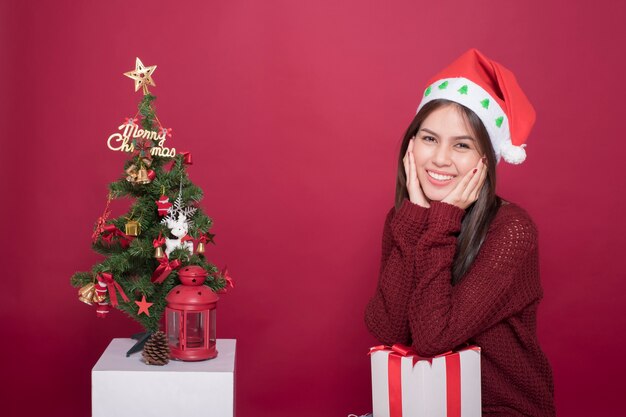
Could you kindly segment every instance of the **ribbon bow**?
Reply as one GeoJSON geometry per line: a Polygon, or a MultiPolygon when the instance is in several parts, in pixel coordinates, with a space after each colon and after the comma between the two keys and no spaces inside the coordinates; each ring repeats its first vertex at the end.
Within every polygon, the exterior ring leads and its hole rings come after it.
{"type": "Polygon", "coordinates": [[[161,246],[166,243],[166,239],[163,237],[162,236],[161,231],[159,234],[159,237],[153,240],[153,247],[156,248],[160,247],[161,246]]]}
{"type": "Polygon", "coordinates": [[[394,344],[393,346],[381,345],[376,346],[372,347],[368,353],[370,355],[377,351],[391,351],[390,355],[401,357],[413,356],[413,364],[421,360],[428,360],[432,365],[432,359],[445,356],[454,352],[452,350],[448,351],[438,355],[431,357],[423,357],[418,354],[413,348],[402,344],[394,344]]]}
{"type": "Polygon", "coordinates": [[[119,283],[114,280],[112,274],[103,272],[103,273],[98,274],[97,278],[99,282],[105,284],[109,293],[109,297],[112,304],[115,308],[118,304],[116,290],[116,288],[125,302],[128,302],[129,300],[119,283]]]}
{"type": "Polygon", "coordinates": [[[408,346],[400,344],[394,344],[393,346],[381,345],[375,346],[370,348],[368,355],[370,355],[377,351],[389,350],[396,354],[400,356],[407,356],[411,354],[414,355],[419,356],[415,350],[408,346]]]}
{"type": "Polygon", "coordinates": [[[119,242],[122,248],[127,248],[134,237],[126,234],[122,232],[116,226],[112,224],[107,224],[102,229],[102,240],[108,244],[112,242],[113,237],[117,236],[120,238],[119,242]]]}
{"type": "Polygon", "coordinates": [[[145,159],[151,160],[152,156],[151,155],[151,149],[153,145],[152,140],[143,138],[139,138],[133,141],[134,149],[134,155],[139,157],[145,159]]]}
{"type": "Polygon", "coordinates": [[[162,283],[169,275],[173,270],[179,268],[181,265],[181,261],[177,259],[171,261],[170,262],[166,254],[162,258],[158,259],[159,265],[155,270],[152,276],[151,281],[153,283],[162,283]]]}
{"type": "Polygon", "coordinates": [[[167,128],[161,127],[161,134],[170,138],[172,137],[171,130],[172,132],[172,128],[167,128]]]}
{"type": "Polygon", "coordinates": [[[137,123],[138,119],[135,117],[126,117],[125,120],[124,125],[128,125],[133,126],[137,123]]]}

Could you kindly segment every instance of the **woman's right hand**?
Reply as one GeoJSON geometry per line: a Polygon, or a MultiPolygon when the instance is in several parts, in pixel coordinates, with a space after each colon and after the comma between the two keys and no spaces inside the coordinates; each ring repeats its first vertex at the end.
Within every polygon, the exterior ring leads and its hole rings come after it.
{"type": "Polygon", "coordinates": [[[409,200],[413,203],[426,208],[431,207],[423,192],[417,177],[415,160],[412,152],[414,144],[415,138],[414,136],[409,142],[409,144],[403,160],[404,167],[407,180],[406,185],[409,196],[409,200]]]}

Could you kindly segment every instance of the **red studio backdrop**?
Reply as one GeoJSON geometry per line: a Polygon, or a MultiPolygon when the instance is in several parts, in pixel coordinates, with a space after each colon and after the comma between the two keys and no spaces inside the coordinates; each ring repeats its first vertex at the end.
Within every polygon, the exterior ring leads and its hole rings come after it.
{"type": "MultiPolygon", "coordinates": [[[[539,227],[543,298],[537,322],[540,341],[553,367],[559,416],[618,415],[622,410],[626,316],[623,311],[626,276],[622,263],[626,240],[622,120],[625,94],[625,4],[612,1],[577,2],[421,1],[152,1],[145,4],[122,1],[1,1],[0,8],[1,215],[3,222],[0,303],[2,381],[0,414],[4,416],[85,416],[90,414],[90,370],[113,337],[128,337],[140,328],[116,309],[106,320],[96,319],[93,309],[78,301],[68,279],[75,271],[87,270],[101,258],[90,250],[91,227],[104,208],[108,184],[119,177],[126,155],[106,149],[106,139],[125,117],[133,115],[141,94],[122,73],[133,69],[137,55],[147,65],[155,65],[157,115],[174,133],[167,146],[192,151],[191,179],[206,192],[202,206],[213,220],[216,246],[208,245],[206,257],[220,267],[227,265],[237,287],[219,300],[217,337],[238,339],[237,416],[340,416],[371,411],[368,347],[376,343],[364,328],[363,310],[376,285],[383,220],[393,201],[395,165],[400,139],[415,111],[427,79],[471,46],[512,69],[538,112],[537,124],[528,141],[528,160],[520,166],[499,165],[498,194],[525,207],[539,227]]],[[[124,213],[124,202],[112,208],[116,217],[124,213]]]]}

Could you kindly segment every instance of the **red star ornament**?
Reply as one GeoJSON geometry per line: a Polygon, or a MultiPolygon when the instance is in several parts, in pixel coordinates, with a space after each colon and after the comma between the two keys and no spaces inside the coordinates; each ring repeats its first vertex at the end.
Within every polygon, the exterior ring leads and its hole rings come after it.
{"type": "Polygon", "coordinates": [[[144,294],[141,301],[135,301],[135,302],[139,307],[138,315],[144,313],[148,316],[150,316],[150,315],[148,308],[154,304],[152,303],[147,303],[146,299],[144,294]]]}

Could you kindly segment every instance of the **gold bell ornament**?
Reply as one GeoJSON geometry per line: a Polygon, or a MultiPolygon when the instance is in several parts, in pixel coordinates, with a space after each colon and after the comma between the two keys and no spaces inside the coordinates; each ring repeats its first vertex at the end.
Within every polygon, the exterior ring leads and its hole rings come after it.
{"type": "Polygon", "coordinates": [[[125,171],[127,175],[126,179],[127,181],[132,183],[136,182],[137,176],[138,175],[137,170],[137,166],[133,164],[134,165],[129,166],[125,171]]]}
{"type": "Polygon", "coordinates": [[[156,259],[161,259],[165,256],[164,253],[162,246],[166,243],[166,239],[163,237],[161,232],[159,232],[159,236],[155,239],[153,241],[153,246],[155,249],[155,255],[154,255],[156,259]]]}
{"type": "Polygon", "coordinates": [[[140,184],[147,184],[151,182],[150,178],[148,176],[147,170],[145,167],[141,167],[143,168],[140,168],[137,174],[136,182],[140,184]]]}
{"type": "Polygon", "coordinates": [[[99,303],[105,300],[105,295],[98,294],[96,291],[95,284],[92,282],[82,287],[78,290],[79,300],[80,301],[90,305],[94,303],[99,303]]]}
{"type": "Polygon", "coordinates": [[[201,241],[197,244],[196,253],[201,254],[205,253],[205,246],[204,242],[201,241]]]}
{"type": "Polygon", "coordinates": [[[206,234],[201,234],[197,244],[196,251],[197,254],[204,254],[205,252],[205,246],[208,239],[209,242],[213,242],[213,235],[207,232],[206,234]]]}

